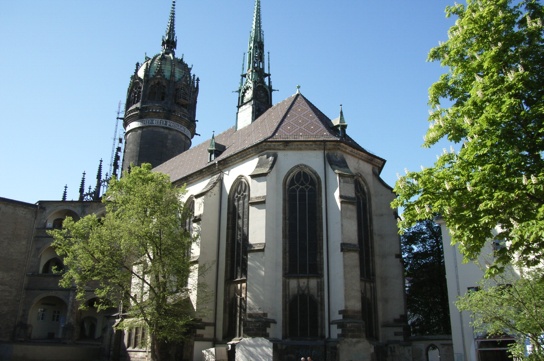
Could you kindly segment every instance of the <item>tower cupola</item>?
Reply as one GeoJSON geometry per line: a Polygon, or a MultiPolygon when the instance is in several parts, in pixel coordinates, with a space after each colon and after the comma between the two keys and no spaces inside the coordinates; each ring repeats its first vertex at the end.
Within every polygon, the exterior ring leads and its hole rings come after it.
{"type": "Polygon", "coordinates": [[[172,5],[165,35],[162,38],[162,51],[152,57],[146,56],[142,64],[137,63],[127,91],[127,99],[125,105],[125,115],[123,124],[125,131],[125,150],[123,160],[123,170],[127,169],[131,164],[138,165],[145,163],[150,163],[155,167],[190,148],[192,139],[196,130],[196,110],[199,87],[199,79],[192,74],[192,67],[188,66],[184,59],[175,57],[175,52],[177,45],[177,39],[175,33],[175,0],[172,0],[172,5]]]}
{"type": "MultiPolygon", "coordinates": [[[[245,73],[241,75],[240,85],[238,91],[239,94],[236,126],[237,130],[250,124],[272,106],[272,88],[269,70],[266,72],[265,65],[264,36],[262,28],[260,0],[256,0],[255,3],[252,29],[250,35],[247,57],[247,67],[243,63],[243,71],[245,67],[245,73]]],[[[267,67],[270,68],[270,62],[267,67]]]]}

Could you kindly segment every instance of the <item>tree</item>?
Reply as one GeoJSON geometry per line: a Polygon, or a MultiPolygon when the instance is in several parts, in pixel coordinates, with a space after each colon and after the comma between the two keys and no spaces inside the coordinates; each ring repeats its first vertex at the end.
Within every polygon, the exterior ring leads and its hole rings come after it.
{"type": "Polygon", "coordinates": [[[400,222],[400,230],[407,229],[418,221],[430,218],[434,214],[441,214],[450,230],[453,241],[467,258],[475,258],[490,237],[506,241],[506,246],[496,253],[495,263],[488,269],[488,274],[500,272],[505,264],[517,260],[526,266],[534,266],[540,262],[544,247],[544,90],[543,4],[536,0],[467,0],[467,5],[457,4],[446,8],[446,15],[459,17],[449,31],[449,39],[430,51],[428,59],[449,68],[429,90],[430,126],[425,137],[424,146],[430,147],[445,138],[452,143],[452,148],[443,152],[432,167],[418,171],[410,171],[397,181],[394,189],[398,196],[391,206],[403,208],[403,218],[400,222]]]}
{"type": "Polygon", "coordinates": [[[457,305],[460,310],[472,312],[473,325],[476,332],[482,332],[492,335],[501,336],[507,333],[519,340],[509,348],[515,359],[535,360],[544,360],[544,320],[542,316],[544,312],[544,275],[541,270],[534,270],[520,279],[512,278],[504,275],[496,276],[495,279],[482,281],[480,289],[466,294],[458,300],[457,305]],[[530,344],[530,353],[526,356],[527,350],[526,343],[530,344]]]}
{"type": "Polygon", "coordinates": [[[96,295],[102,302],[98,305],[99,309],[124,304],[123,313],[127,316],[121,323],[121,328],[136,323],[144,325],[150,333],[152,357],[156,361],[166,357],[165,344],[181,343],[194,316],[188,301],[188,279],[190,272],[190,250],[192,238],[184,227],[187,211],[180,200],[182,190],[172,186],[167,175],[152,172],[149,163],[138,167],[134,167],[119,180],[113,179],[103,197],[105,212],[103,218],[93,214],[76,221],[66,218],[62,229],[50,232],[54,238],[53,245],[60,256],[64,257],[66,268],[60,283],[65,287],[75,286],[77,299],[84,305],[85,295],[89,288],[93,288],[96,295]]]}
{"type": "Polygon", "coordinates": [[[405,276],[407,280],[406,293],[408,320],[412,335],[426,335],[447,334],[451,333],[449,310],[442,242],[440,226],[430,220],[419,222],[413,227],[405,231],[401,238],[401,243],[405,272],[405,276]]]}

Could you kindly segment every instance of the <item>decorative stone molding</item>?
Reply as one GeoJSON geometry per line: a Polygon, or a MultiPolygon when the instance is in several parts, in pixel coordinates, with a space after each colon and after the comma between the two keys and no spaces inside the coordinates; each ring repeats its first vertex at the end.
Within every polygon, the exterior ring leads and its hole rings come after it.
{"type": "Polygon", "coordinates": [[[250,177],[266,176],[273,168],[275,164],[277,157],[277,153],[273,152],[269,153],[266,153],[258,157],[258,161],[256,167],[250,175],[250,177]]]}
{"type": "Polygon", "coordinates": [[[275,319],[268,318],[266,313],[247,313],[247,316],[244,322],[244,336],[249,337],[269,337],[267,330],[271,325],[276,323],[275,319]]]}
{"type": "Polygon", "coordinates": [[[354,175],[350,168],[349,167],[345,158],[341,153],[330,152],[326,154],[329,164],[334,171],[336,173],[340,175],[350,176],[354,175]]]}
{"type": "Polygon", "coordinates": [[[258,243],[250,244],[252,243],[248,244],[248,252],[255,252],[264,251],[266,243],[258,243]]]}
{"type": "Polygon", "coordinates": [[[254,205],[258,204],[262,204],[266,203],[266,196],[262,195],[264,196],[259,196],[251,197],[249,200],[249,204],[254,205]]]}

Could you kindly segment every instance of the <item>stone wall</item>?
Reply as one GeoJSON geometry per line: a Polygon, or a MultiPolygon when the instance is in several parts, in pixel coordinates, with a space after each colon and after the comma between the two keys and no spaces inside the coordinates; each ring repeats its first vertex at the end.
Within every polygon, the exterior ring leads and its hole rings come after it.
{"type": "Polygon", "coordinates": [[[5,341],[11,339],[16,325],[18,312],[23,296],[25,274],[24,270],[28,261],[28,257],[33,236],[34,224],[38,208],[37,205],[12,200],[4,198],[0,198],[0,300],[0,316],[3,320],[0,324],[0,341],[5,341]]]}

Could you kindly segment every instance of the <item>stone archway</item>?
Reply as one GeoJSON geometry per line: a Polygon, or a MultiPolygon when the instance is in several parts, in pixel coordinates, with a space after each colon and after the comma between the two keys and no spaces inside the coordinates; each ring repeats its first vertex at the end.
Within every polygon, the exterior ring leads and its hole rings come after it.
{"type": "Polygon", "coordinates": [[[30,336],[31,339],[61,339],[63,328],[66,324],[67,306],[65,302],[59,298],[54,296],[47,296],[38,300],[32,307],[29,312],[28,321],[32,328],[30,336]]]}

